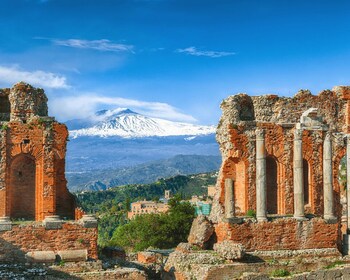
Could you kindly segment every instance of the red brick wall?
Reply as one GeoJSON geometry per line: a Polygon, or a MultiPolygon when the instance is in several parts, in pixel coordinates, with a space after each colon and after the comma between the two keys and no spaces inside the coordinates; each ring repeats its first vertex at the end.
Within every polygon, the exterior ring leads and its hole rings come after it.
{"type": "Polygon", "coordinates": [[[0,216],[9,216],[12,218],[26,218],[38,220],[42,220],[47,216],[59,214],[61,217],[74,218],[75,199],[68,191],[64,172],[65,170],[65,160],[66,144],[68,133],[66,126],[55,122],[43,122],[36,119],[29,123],[23,123],[15,121],[9,122],[7,130],[0,132],[5,135],[1,140],[0,146],[4,146],[1,157],[5,159],[0,166],[0,179],[3,183],[0,189],[0,202],[3,201],[0,206],[0,216]],[[27,180],[28,184],[27,189],[35,192],[35,197],[29,196],[30,192],[20,189],[26,186],[16,181],[21,180],[15,170],[23,173],[27,179],[32,177],[31,183],[27,180]],[[28,158],[32,159],[35,168],[28,169],[33,165],[26,162],[28,158]],[[28,197],[19,198],[17,193],[28,194],[28,197]],[[16,167],[22,167],[21,171],[16,167]],[[30,214],[28,218],[26,213],[30,214]]]}
{"type": "Polygon", "coordinates": [[[62,225],[62,229],[52,230],[46,230],[45,227],[37,223],[33,223],[29,225],[14,225],[11,231],[4,231],[0,232],[0,261],[24,261],[24,254],[31,251],[53,251],[55,252],[63,250],[86,249],[88,250],[88,258],[97,259],[97,228],[85,228],[81,225],[77,223],[65,223],[62,225]]]}
{"type": "Polygon", "coordinates": [[[277,219],[271,222],[264,222],[258,223],[246,222],[240,225],[236,224],[220,223],[216,225],[215,230],[218,242],[221,242],[225,240],[232,240],[243,245],[247,251],[262,250],[294,250],[320,248],[338,248],[339,246],[341,237],[339,224],[327,224],[324,220],[316,218],[309,221],[299,222],[291,218],[286,219],[277,219]]]}

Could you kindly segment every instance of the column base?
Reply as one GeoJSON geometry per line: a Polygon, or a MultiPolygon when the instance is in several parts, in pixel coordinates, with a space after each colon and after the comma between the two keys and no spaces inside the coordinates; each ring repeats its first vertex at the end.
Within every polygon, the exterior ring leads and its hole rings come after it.
{"type": "Polygon", "coordinates": [[[9,217],[0,217],[0,231],[8,231],[12,229],[12,223],[9,217]]]}
{"type": "Polygon", "coordinates": [[[332,224],[337,223],[337,218],[334,216],[324,216],[324,221],[325,219],[326,223],[332,224]]]}
{"type": "Polygon", "coordinates": [[[232,224],[239,224],[243,223],[243,218],[236,217],[233,217],[229,218],[224,218],[224,222],[232,224]]]}
{"type": "Polygon", "coordinates": [[[260,222],[267,222],[268,221],[267,217],[257,217],[257,221],[260,222]]]}
{"type": "Polygon", "coordinates": [[[50,216],[46,216],[42,223],[45,227],[45,229],[50,230],[61,229],[62,227],[62,221],[58,215],[52,215],[50,216]]]}

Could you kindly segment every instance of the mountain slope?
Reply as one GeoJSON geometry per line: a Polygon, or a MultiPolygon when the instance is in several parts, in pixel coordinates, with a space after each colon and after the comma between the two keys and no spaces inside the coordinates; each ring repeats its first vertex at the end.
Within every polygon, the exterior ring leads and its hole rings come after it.
{"type": "Polygon", "coordinates": [[[71,173],[67,173],[68,184],[70,191],[91,190],[104,190],[110,187],[128,184],[144,184],[153,182],[161,178],[165,178],[181,174],[184,175],[207,172],[216,171],[220,168],[221,160],[221,156],[210,156],[188,155],[180,155],[164,160],[160,160],[135,166],[116,169],[92,170],[87,172],[71,173]]]}
{"type": "Polygon", "coordinates": [[[73,138],[84,136],[92,136],[105,137],[116,136],[126,138],[146,137],[157,136],[183,136],[206,135],[215,133],[215,126],[209,126],[197,125],[186,123],[169,121],[159,118],[153,118],[142,115],[125,108],[120,108],[112,110],[103,110],[98,112],[93,116],[86,119],[80,119],[68,121],[66,124],[70,130],[70,136],[73,138]]]}

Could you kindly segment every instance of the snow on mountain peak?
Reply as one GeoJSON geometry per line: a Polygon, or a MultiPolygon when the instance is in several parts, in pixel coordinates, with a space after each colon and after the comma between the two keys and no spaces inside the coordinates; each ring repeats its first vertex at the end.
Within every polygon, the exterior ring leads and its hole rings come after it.
{"type": "Polygon", "coordinates": [[[134,112],[127,108],[119,108],[111,110],[103,110],[96,112],[96,114],[88,120],[75,120],[67,122],[68,128],[73,127],[74,129],[69,131],[71,137],[76,138],[82,136],[97,136],[102,137],[117,136],[127,138],[131,138],[157,136],[183,136],[206,135],[215,133],[215,126],[209,126],[197,125],[186,123],[169,121],[164,119],[148,117],[134,112]],[[87,123],[89,120],[92,124],[91,126],[78,128],[76,123],[87,123]]]}

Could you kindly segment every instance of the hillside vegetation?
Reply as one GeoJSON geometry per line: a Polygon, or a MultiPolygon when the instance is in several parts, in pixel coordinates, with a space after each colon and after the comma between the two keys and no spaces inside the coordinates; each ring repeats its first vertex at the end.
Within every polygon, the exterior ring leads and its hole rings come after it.
{"type": "Polygon", "coordinates": [[[76,193],[79,205],[88,213],[95,213],[99,218],[99,244],[102,246],[109,244],[110,239],[115,229],[119,226],[126,224],[126,214],[130,206],[131,202],[144,199],[149,200],[157,200],[164,195],[164,191],[168,190],[182,198],[189,198],[193,195],[204,195],[208,192],[206,186],[215,184],[217,176],[215,171],[210,173],[206,173],[186,176],[180,175],[166,179],[162,179],[150,184],[139,184],[127,185],[116,187],[103,191],[96,191],[76,193]]]}

